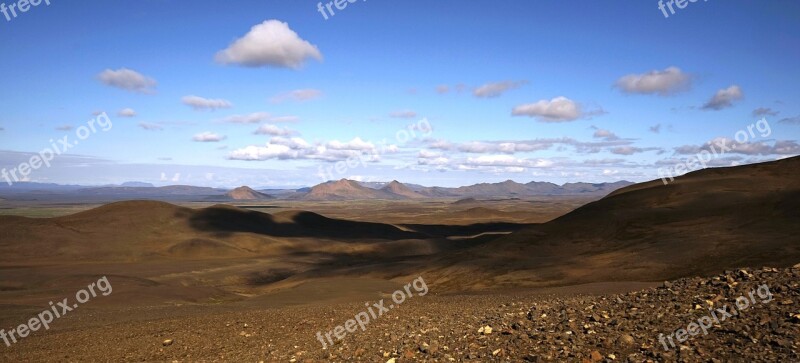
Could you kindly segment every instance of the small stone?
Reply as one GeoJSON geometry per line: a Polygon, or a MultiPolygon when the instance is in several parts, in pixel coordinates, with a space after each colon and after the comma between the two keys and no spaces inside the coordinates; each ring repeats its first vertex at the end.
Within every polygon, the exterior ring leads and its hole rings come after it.
{"type": "Polygon", "coordinates": [[[396,358],[392,358],[388,360],[387,359],[386,363],[396,363],[396,358]]]}
{"type": "Polygon", "coordinates": [[[174,342],[174,340],[172,339],[167,339],[162,342],[163,347],[164,346],[169,346],[173,344],[174,342]]]}
{"type": "Polygon", "coordinates": [[[598,353],[600,352],[596,350],[590,353],[590,358],[592,362],[598,362],[603,360],[603,358],[602,354],[598,353]]]}
{"type": "Polygon", "coordinates": [[[618,338],[616,342],[617,346],[625,348],[632,347],[635,345],[635,341],[633,337],[629,335],[625,334],[623,334],[618,338]]]}

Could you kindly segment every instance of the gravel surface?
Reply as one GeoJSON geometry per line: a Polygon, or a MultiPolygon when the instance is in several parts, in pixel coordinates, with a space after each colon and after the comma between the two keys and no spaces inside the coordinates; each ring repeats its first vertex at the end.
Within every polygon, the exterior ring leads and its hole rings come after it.
{"type": "MultiPolygon", "coordinates": [[[[432,285],[430,294],[411,298],[351,333],[325,350],[315,334],[332,330],[365,309],[365,302],[326,306],[312,305],[271,309],[250,309],[239,311],[220,306],[194,306],[149,308],[120,311],[87,310],[56,322],[52,331],[37,332],[10,347],[0,347],[0,361],[135,361],[194,362],[201,361],[282,362],[354,361],[373,362],[442,361],[509,362],[573,361],[582,362],[647,362],[668,361],[691,362],[799,362],[800,355],[800,269],[736,269],[710,278],[687,278],[665,283],[659,287],[625,294],[569,297],[497,294],[436,296],[432,285]],[[705,317],[711,321],[716,316],[706,334],[690,325],[705,317]],[[743,295],[748,302],[748,308],[738,311],[736,299],[743,295]],[[727,316],[719,311],[724,305],[728,313],[735,309],[736,315],[727,316]],[[686,329],[697,334],[682,333],[677,329],[686,329]],[[665,338],[670,335],[675,347],[665,338]]],[[[387,308],[391,297],[385,297],[387,308]]]]}

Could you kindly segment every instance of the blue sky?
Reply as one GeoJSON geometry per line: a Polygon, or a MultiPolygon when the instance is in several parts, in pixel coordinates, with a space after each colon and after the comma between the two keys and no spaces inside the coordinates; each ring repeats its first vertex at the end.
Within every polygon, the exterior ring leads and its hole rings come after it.
{"type": "Polygon", "coordinates": [[[452,186],[505,180],[567,182],[643,181],[658,178],[658,169],[677,165],[724,138],[738,146],[706,164],[720,167],[800,155],[800,88],[800,4],[794,1],[697,1],[664,17],[657,1],[597,2],[507,1],[503,3],[446,1],[354,1],[325,20],[314,1],[195,1],[191,3],[166,0],[72,2],[49,0],[9,20],[0,12],[0,70],[0,168],[15,170],[61,137],[77,140],[76,132],[103,111],[114,125],[106,131],[100,129],[45,166],[31,169],[20,181],[97,184],[130,181],[232,187],[245,184],[257,187],[314,185],[325,179],[351,178],[368,181],[398,180],[427,185],[452,186]],[[735,140],[736,133],[764,118],[770,132],[754,131],[744,140],[735,140]]]}

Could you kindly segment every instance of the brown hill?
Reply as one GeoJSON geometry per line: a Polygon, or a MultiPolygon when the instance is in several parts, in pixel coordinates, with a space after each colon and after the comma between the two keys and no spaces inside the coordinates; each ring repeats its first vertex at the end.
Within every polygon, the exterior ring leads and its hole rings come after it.
{"type": "Polygon", "coordinates": [[[12,216],[0,216],[0,230],[4,231],[0,243],[0,261],[71,261],[76,259],[91,261],[135,261],[163,257],[215,258],[280,253],[301,249],[302,243],[323,240],[338,241],[347,244],[357,241],[388,241],[428,237],[423,234],[404,230],[387,224],[347,221],[329,218],[310,212],[285,212],[275,216],[226,205],[219,205],[196,210],[153,201],[129,201],[114,203],[64,217],[48,218],[31,218],[12,216]],[[284,251],[272,250],[279,240],[284,251]]]}
{"type": "Polygon", "coordinates": [[[242,186],[225,194],[226,197],[233,200],[262,200],[275,199],[273,196],[266,194],[258,192],[246,186],[242,186]]]}
{"type": "Polygon", "coordinates": [[[528,190],[527,186],[524,184],[518,183],[511,180],[507,180],[500,183],[482,183],[469,186],[460,187],[453,190],[457,195],[474,196],[518,196],[527,194],[528,190]]]}
{"type": "Polygon", "coordinates": [[[440,261],[445,267],[431,273],[448,277],[449,283],[477,287],[562,285],[601,281],[655,281],[691,275],[702,275],[734,267],[767,265],[790,266],[800,262],[800,156],[773,162],[728,168],[708,169],[687,174],[664,186],[660,180],[630,186],[545,224],[534,226],[440,261]]]}
{"type": "Polygon", "coordinates": [[[383,199],[399,199],[400,196],[388,193],[382,190],[376,190],[361,185],[357,182],[345,179],[340,180],[323,183],[313,187],[309,192],[302,197],[303,200],[328,201],[343,200],[383,199]]]}
{"type": "Polygon", "coordinates": [[[395,180],[394,180],[379,190],[391,194],[396,195],[402,198],[417,199],[427,198],[423,195],[414,191],[407,186],[395,180]]]}

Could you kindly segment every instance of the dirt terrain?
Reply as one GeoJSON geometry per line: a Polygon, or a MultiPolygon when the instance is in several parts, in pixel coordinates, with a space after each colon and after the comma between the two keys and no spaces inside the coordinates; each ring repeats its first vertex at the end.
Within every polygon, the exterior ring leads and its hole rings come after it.
{"type": "Polygon", "coordinates": [[[657,181],[631,186],[572,210],[575,199],[509,200],[368,201],[324,202],[300,201],[181,206],[157,201],[119,202],[51,218],[0,216],[0,327],[8,332],[65,298],[76,299],[76,292],[105,277],[114,290],[107,295],[97,295],[43,329],[0,350],[1,361],[393,361],[714,361],[793,361],[798,359],[798,270],[790,268],[800,262],[800,224],[798,220],[800,157],[775,162],[691,173],[666,186],[657,181]],[[775,299],[760,304],[751,298],[753,309],[713,327],[707,336],[698,336],[664,350],[657,339],[691,323],[711,308],[730,303],[766,283],[775,299]],[[325,350],[315,333],[332,331],[375,302],[392,301],[394,292],[406,290],[408,300],[325,350]],[[424,278],[426,294],[410,289],[409,283],[424,278]]]}

